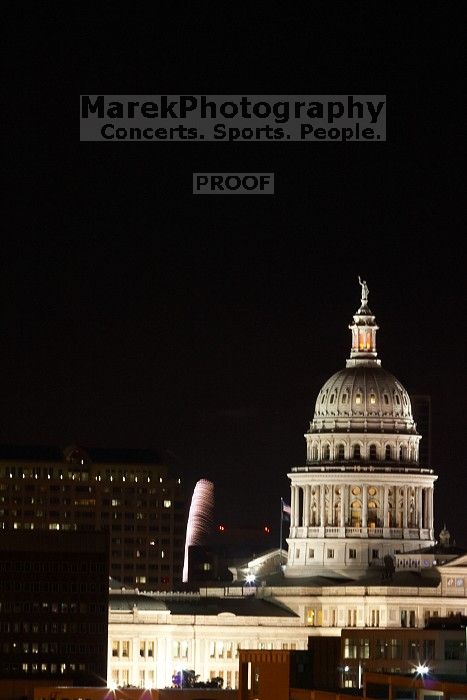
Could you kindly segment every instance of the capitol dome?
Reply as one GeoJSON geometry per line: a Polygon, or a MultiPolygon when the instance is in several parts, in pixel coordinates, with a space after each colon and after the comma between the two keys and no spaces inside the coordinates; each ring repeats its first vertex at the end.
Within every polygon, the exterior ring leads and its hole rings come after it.
{"type": "Polygon", "coordinates": [[[329,378],[323,386],[317,397],[313,421],[311,427],[320,430],[334,430],[339,427],[350,430],[359,430],[364,421],[367,428],[371,425],[372,432],[384,432],[397,426],[398,431],[415,433],[415,424],[413,419],[409,395],[397,378],[377,364],[359,364],[338,371],[329,378]]]}
{"type": "Polygon", "coordinates": [[[411,402],[407,391],[395,376],[381,367],[381,360],[377,358],[376,343],[377,324],[368,304],[368,289],[365,282],[361,282],[362,288],[361,304],[349,327],[352,332],[352,343],[350,356],[345,367],[332,375],[325,383],[319,392],[316,400],[314,416],[306,435],[308,463],[324,460],[351,459],[355,456],[357,460],[418,462],[418,447],[420,438],[412,415],[411,402]]]}

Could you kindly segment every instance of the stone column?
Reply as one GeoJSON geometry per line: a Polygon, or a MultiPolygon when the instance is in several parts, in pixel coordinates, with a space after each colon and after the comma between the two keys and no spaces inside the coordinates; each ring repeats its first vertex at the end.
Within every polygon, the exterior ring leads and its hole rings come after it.
{"type": "Polygon", "coordinates": [[[340,515],[340,527],[345,527],[345,505],[347,493],[347,489],[346,485],[342,485],[341,488],[341,494],[340,515]]]}
{"type": "Polygon", "coordinates": [[[384,486],[383,489],[383,528],[388,528],[389,526],[388,518],[389,498],[389,490],[388,486],[384,486]]]}
{"type": "Polygon", "coordinates": [[[299,525],[299,488],[296,484],[292,487],[293,517],[293,526],[296,527],[299,525]]]}
{"type": "Polygon", "coordinates": [[[325,490],[324,484],[320,484],[320,495],[319,522],[321,527],[325,527],[325,493],[324,488],[325,490]]]}
{"type": "Polygon", "coordinates": [[[427,523],[430,530],[433,530],[433,496],[434,490],[432,486],[427,489],[428,493],[428,523],[427,523]]]}
{"type": "Polygon", "coordinates": [[[308,527],[310,523],[310,505],[311,485],[307,484],[304,489],[304,495],[303,518],[303,523],[304,527],[308,527]]]}
{"type": "Polygon", "coordinates": [[[368,497],[367,486],[363,484],[362,489],[362,528],[366,528],[367,526],[367,521],[368,501],[368,497]]]}
{"type": "Polygon", "coordinates": [[[408,490],[407,486],[403,486],[403,528],[407,530],[408,516],[408,490]]]}
{"type": "Polygon", "coordinates": [[[425,486],[424,488],[423,486],[422,493],[423,516],[424,527],[427,528],[429,527],[428,512],[428,490],[425,486]]]}
{"type": "Polygon", "coordinates": [[[291,507],[290,522],[290,526],[291,528],[295,526],[295,487],[292,483],[291,488],[291,507]]]}
{"type": "Polygon", "coordinates": [[[129,654],[129,661],[131,658],[131,663],[129,675],[129,683],[138,686],[139,684],[139,677],[140,649],[140,639],[135,636],[130,640],[131,648],[129,654]]]}
{"type": "Polygon", "coordinates": [[[423,503],[422,492],[422,487],[418,486],[416,490],[417,516],[417,525],[419,529],[423,529],[423,511],[422,507],[423,503]]]}

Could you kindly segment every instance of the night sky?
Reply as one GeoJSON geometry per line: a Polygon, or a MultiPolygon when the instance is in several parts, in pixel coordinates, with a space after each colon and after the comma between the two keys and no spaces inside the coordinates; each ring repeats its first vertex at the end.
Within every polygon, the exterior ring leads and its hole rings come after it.
{"type": "Polygon", "coordinates": [[[27,4],[6,3],[3,97],[4,194],[2,246],[0,359],[2,368],[0,440],[3,444],[154,448],[166,452],[172,472],[185,480],[189,494],[199,478],[211,479],[215,486],[217,519],[231,526],[269,526],[277,533],[281,495],[289,502],[288,469],[305,461],[304,433],[313,415],[316,395],[329,376],[344,366],[350,350],[349,324],[360,302],[359,274],[368,281],[370,306],[380,327],[376,340],[383,367],[395,374],[409,392],[431,394],[433,415],[432,456],[438,479],[435,490],[436,535],[445,521],[457,543],[467,546],[465,454],[465,237],[461,150],[465,129],[462,107],[462,25],[455,3],[435,8],[412,2],[409,10],[391,3],[310,3],[304,16],[295,8],[254,15],[251,8],[226,5],[181,6],[169,17],[157,3],[150,13],[141,7],[123,12],[112,3],[101,2],[97,9],[61,3],[27,4]],[[79,94],[181,94],[284,95],[387,94],[387,143],[79,143],[79,94]],[[275,172],[275,196],[192,196],[192,172],[275,172]]]}

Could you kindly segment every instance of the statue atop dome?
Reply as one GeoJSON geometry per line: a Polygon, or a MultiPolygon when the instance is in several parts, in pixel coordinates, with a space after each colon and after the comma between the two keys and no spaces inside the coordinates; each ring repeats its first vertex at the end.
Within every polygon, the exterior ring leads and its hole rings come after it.
{"type": "Polygon", "coordinates": [[[362,288],[361,297],[361,304],[362,306],[366,306],[368,302],[368,298],[369,290],[367,284],[365,280],[362,281],[360,276],[358,276],[359,284],[360,284],[362,288]]]}

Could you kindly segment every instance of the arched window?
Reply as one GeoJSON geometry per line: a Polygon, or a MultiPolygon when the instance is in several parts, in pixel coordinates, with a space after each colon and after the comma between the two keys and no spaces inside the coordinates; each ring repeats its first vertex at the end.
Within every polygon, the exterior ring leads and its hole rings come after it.
{"type": "Polygon", "coordinates": [[[315,443],[312,447],[312,460],[315,461],[318,459],[318,450],[316,445],[315,443]]]}
{"type": "Polygon", "coordinates": [[[385,448],[385,458],[386,460],[390,460],[391,458],[391,447],[388,443],[385,448]]]}
{"type": "Polygon", "coordinates": [[[384,394],[384,401],[385,405],[389,405],[389,398],[387,394],[384,394]]]}
{"type": "Polygon", "coordinates": [[[328,445],[324,445],[323,448],[323,459],[325,460],[329,460],[330,458],[330,446],[328,445]]]}
{"type": "Polygon", "coordinates": [[[372,444],[369,449],[369,455],[370,459],[375,460],[377,459],[377,449],[376,445],[372,444]]]}
{"type": "Polygon", "coordinates": [[[353,447],[353,458],[356,459],[360,459],[361,457],[361,451],[360,446],[359,444],[355,444],[353,447]]]}
{"type": "Polygon", "coordinates": [[[378,515],[379,506],[379,502],[371,499],[368,502],[367,523],[368,527],[379,527],[380,523],[378,515]]]}
{"type": "Polygon", "coordinates": [[[345,459],[345,448],[344,444],[340,443],[338,447],[338,459],[342,459],[341,460],[345,459]]]}
{"type": "Polygon", "coordinates": [[[402,461],[404,457],[404,453],[402,445],[399,450],[399,460],[402,461]]]}
{"type": "Polygon", "coordinates": [[[361,500],[356,499],[351,502],[351,527],[362,527],[361,512],[361,500]]]}

